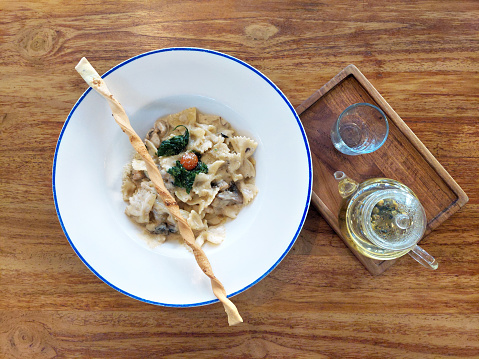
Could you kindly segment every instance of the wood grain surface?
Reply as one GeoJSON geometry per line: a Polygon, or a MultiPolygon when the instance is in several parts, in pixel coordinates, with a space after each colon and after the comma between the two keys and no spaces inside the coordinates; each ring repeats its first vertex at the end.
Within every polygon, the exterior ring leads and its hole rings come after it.
{"type": "Polygon", "coordinates": [[[0,8],[0,358],[427,358],[479,358],[479,29],[479,1],[232,1],[224,0],[198,1],[46,1],[2,0],[0,8]],[[437,272],[424,269],[409,258],[402,258],[380,277],[371,276],[313,207],[293,248],[276,269],[262,281],[233,299],[246,323],[228,328],[221,304],[184,309],[158,307],[136,301],[112,289],[90,272],[73,251],[62,231],[55,212],[51,184],[52,165],[56,142],[67,115],[86,87],[73,68],[83,55],[92,61],[100,74],[138,53],[173,46],[195,46],[226,52],[251,64],[275,82],[296,107],[351,62],[356,65],[469,196],[469,203],[424,239],[423,244],[441,263],[437,272]]]}

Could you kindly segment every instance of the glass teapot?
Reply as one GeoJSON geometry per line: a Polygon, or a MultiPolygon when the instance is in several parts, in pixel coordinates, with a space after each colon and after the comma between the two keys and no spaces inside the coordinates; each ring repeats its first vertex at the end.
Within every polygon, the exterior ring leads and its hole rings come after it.
{"type": "Polygon", "coordinates": [[[338,182],[338,190],[343,199],[339,217],[340,228],[346,240],[360,253],[368,257],[381,260],[390,260],[408,254],[421,264],[428,268],[437,269],[438,265],[437,261],[417,244],[424,234],[427,223],[425,212],[420,202],[412,190],[403,184],[395,180],[384,178],[375,178],[364,181],[360,184],[346,176],[344,172],[338,171],[333,174],[338,182]]]}

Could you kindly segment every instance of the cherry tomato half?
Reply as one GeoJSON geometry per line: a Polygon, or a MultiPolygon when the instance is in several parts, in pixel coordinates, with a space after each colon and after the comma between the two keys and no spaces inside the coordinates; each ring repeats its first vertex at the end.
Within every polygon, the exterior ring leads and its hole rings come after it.
{"type": "Polygon", "coordinates": [[[192,152],[186,152],[182,157],[180,161],[181,165],[187,170],[192,170],[197,166],[198,162],[198,158],[196,154],[192,152]]]}

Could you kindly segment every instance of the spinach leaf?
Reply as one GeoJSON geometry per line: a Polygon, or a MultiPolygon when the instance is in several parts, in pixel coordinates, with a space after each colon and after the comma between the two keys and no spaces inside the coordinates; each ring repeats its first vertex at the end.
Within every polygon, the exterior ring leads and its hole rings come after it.
{"type": "Polygon", "coordinates": [[[189,132],[187,128],[183,125],[177,125],[173,130],[173,131],[177,128],[181,126],[185,128],[185,133],[182,135],[175,136],[169,139],[162,142],[161,143],[157,151],[157,156],[168,156],[177,155],[185,149],[188,144],[189,140],[189,132]]]}
{"type": "Polygon", "coordinates": [[[189,194],[193,186],[195,178],[198,173],[208,173],[208,168],[206,164],[202,162],[198,162],[197,166],[192,170],[188,171],[181,165],[180,161],[176,161],[176,165],[168,169],[167,172],[174,177],[174,186],[185,188],[187,193],[189,194]]]}

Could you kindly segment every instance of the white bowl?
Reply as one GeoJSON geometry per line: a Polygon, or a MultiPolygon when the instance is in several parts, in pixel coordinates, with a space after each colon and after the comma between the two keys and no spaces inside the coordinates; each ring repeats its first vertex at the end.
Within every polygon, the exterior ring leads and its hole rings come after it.
{"type": "MultiPolygon", "coordinates": [[[[221,245],[203,246],[215,274],[225,287],[228,296],[233,296],[247,289],[262,279],[276,267],[292,247],[305,220],[310,202],[312,175],[310,151],[304,130],[294,109],[282,92],[265,76],[249,65],[231,56],[209,50],[194,48],[168,48],[139,55],[114,67],[103,76],[110,90],[124,107],[136,131],[142,139],[158,117],[190,107],[197,107],[201,112],[222,115],[239,133],[253,137],[259,143],[255,154],[257,174],[256,181],[259,193],[253,202],[241,211],[238,218],[226,225],[226,239],[221,245]]],[[[184,307],[209,304],[217,301],[211,290],[210,281],[198,267],[192,254],[178,242],[166,243],[155,248],[148,247],[141,232],[123,212],[126,206],[120,191],[122,168],[131,158],[133,150],[127,137],[113,119],[106,100],[89,88],[79,99],[69,114],[58,139],[53,166],[53,195],[58,216],[64,232],[74,250],[88,268],[107,284],[124,294],[139,300],[158,305],[184,307]]]]}

